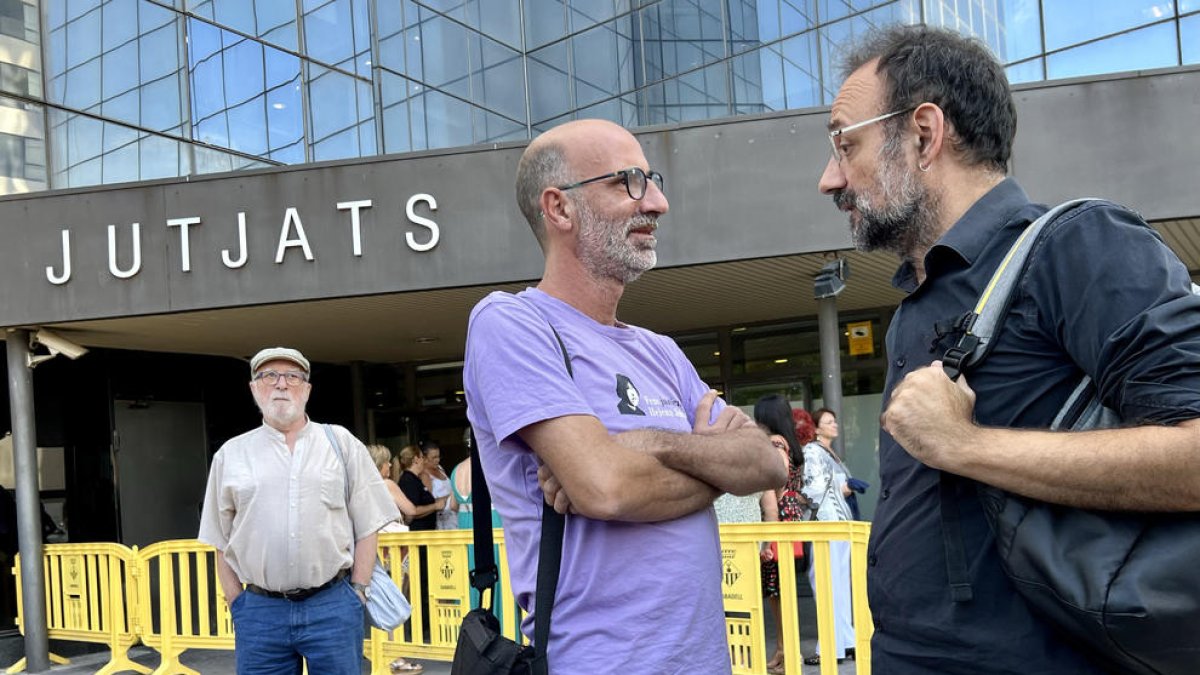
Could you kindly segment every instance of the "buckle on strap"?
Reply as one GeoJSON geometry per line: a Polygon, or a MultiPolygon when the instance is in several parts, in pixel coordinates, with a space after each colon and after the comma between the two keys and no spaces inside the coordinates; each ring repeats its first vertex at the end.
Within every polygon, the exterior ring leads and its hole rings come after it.
{"type": "Polygon", "coordinates": [[[967,359],[972,355],[980,343],[979,338],[969,333],[962,336],[957,344],[946,351],[942,356],[943,368],[949,378],[956,381],[967,364],[967,359]]]}
{"type": "Polygon", "coordinates": [[[494,587],[499,582],[498,573],[496,565],[489,568],[483,569],[474,569],[470,570],[470,583],[472,587],[481,592],[485,589],[494,587]]]}

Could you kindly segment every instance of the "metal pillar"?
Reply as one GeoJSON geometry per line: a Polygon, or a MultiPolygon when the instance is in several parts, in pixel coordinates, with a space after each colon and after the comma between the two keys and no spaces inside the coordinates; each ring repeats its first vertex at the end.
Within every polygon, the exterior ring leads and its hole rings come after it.
{"type": "MultiPolygon", "coordinates": [[[[822,377],[822,393],[823,405],[833,411],[839,420],[842,418],[842,381],[840,365],[840,341],[837,305],[835,295],[817,299],[819,337],[822,377]]],[[[840,458],[845,459],[843,438],[840,433],[833,443],[833,448],[840,458]]]]}
{"type": "Polygon", "coordinates": [[[46,603],[45,598],[41,514],[36,449],[36,431],[32,372],[28,364],[30,352],[30,333],[26,330],[9,330],[6,339],[13,448],[21,579],[22,607],[26,664],[26,672],[41,673],[50,669],[46,603]]]}

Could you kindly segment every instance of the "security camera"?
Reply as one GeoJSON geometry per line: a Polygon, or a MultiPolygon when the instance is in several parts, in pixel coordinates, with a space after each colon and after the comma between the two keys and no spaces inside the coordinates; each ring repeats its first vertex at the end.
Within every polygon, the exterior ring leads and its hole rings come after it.
{"type": "Polygon", "coordinates": [[[47,329],[42,328],[37,331],[34,336],[33,341],[46,347],[52,355],[62,354],[73,360],[85,355],[88,351],[86,348],[71,341],[47,329]]]}

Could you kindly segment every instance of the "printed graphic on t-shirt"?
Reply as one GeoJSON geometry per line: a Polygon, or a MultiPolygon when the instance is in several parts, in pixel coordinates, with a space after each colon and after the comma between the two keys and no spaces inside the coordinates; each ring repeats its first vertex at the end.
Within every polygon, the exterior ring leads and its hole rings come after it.
{"type": "Polygon", "coordinates": [[[652,390],[649,395],[644,395],[627,375],[617,373],[616,377],[617,411],[623,415],[648,416],[658,418],[674,418],[686,420],[687,416],[677,395],[656,395],[652,390]]]}
{"type": "Polygon", "coordinates": [[[646,413],[638,407],[640,402],[640,395],[636,387],[630,379],[626,376],[618,373],[616,376],[616,392],[619,399],[617,406],[618,412],[625,415],[637,415],[644,416],[646,413]]]}

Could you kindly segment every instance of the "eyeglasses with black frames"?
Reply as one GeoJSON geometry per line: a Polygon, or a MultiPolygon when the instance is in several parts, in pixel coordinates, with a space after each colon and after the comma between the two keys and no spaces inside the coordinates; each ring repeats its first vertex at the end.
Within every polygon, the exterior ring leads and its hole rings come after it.
{"type": "Polygon", "coordinates": [[[631,199],[640,200],[644,198],[648,185],[648,178],[655,183],[661,192],[664,188],[664,178],[661,173],[654,171],[647,172],[638,167],[630,168],[591,178],[566,185],[557,186],[557,189],[566,191],[589,184],[607,180],[616,179],[622,180],[631,199]]]}
{"type": "Polygon", "coordinates": [[[915,107],[895,111],[846,126],[829,132],[829,138],[832,149],[832,155],[835,161],[840,164],[843,157],[842,149],[838,144],[838,138],[848,132],[868,126],[912,111],[916,109],[915,107]]]}
{"type": "Polygon", "coordinates": [[[281,377],[284,379],[288,386],[296,386],[304,382],[309,382],[309,375],[300,371],[289,371],[281,373],[271,370],[266,370],[256,374],[253,379],[256,381],[261,381],[270,386],[275,386],[281,377]]]}

